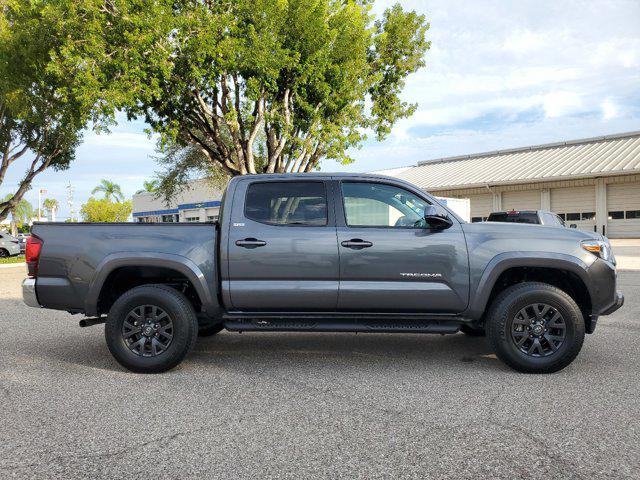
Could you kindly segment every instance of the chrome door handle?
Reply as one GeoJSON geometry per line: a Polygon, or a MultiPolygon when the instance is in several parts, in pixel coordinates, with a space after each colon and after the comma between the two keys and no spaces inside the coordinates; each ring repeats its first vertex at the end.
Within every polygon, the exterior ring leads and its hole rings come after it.
{"type": "Polygon", "coordinates": [[[372,242],[371,242],[355,238],[357,239],[353,239],[346,241],[340,242],[343,247],[354,249],[359,249],[368,248],[374,245],[373,244],[372,242]]]}
{"type": "Polygon", "coordinates": [[[253,238],[247,238],[242,240],[238,240],[235,242],[236,246],[242,247],[245,248],[255,248],[265,246],[267,245],[267,242],[253,238]]]}

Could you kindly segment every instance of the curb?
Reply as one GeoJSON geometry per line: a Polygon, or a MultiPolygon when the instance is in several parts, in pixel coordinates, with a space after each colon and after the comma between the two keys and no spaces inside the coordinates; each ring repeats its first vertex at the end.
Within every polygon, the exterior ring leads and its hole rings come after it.
{"type": "Polygon", "coordinates": [[[19,263],[11,264],[0,264],[0,269],[12,268],[16,268],[20,267],[25,268],[26,266],[27,265],[23,262],[19,263]]]}

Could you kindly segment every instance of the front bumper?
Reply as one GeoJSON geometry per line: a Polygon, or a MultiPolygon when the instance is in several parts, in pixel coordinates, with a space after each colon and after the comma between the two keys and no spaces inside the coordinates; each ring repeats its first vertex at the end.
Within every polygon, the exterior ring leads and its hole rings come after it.
{"type": "Polygon", "coordinates": [[[22,286],[22,290],[23,300],[26,305],[30,307],[38,308],[42,307],[41,306],[38,301],[36,293],[36,279],[28,278],[23,281],[22,286]]]}
{"type": "Polygon", "coordinates": [[[623,306],[624,302],[624,296],[622,292],[618,291],[616,293],[616,299],[614,303],[609,307],[600,313],[602,315],[608,315],[614,312],[623,306]]]}

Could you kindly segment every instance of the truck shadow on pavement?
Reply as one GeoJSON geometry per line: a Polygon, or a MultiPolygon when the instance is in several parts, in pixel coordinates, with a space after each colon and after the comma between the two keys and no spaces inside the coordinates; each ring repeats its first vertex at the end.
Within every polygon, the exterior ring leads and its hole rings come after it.
{"type": "MultiPolygon", "coordinates": [[[[358,370],[370,366],[381,367],[392,364],[396,367],[419,368],[442,368],[448,366],[472,370],[507,369],[504,365],[496,359],[485,338],[472,338],[462,334],[440,336],[436,335],[401,334],[303,333],[239,333],[225,331],[211,337],[199,338],[193,350],[174,372],[187,372],[195,368],[200,370],[215,367],[233,370],[238,369],[255,368],[276,370],[296,368],[305,369],[339,364],[341,370],[349,369],[358,370]]],[[[79,343],[70,336],[68,342],[62,342],[42,353],[51,355],[52,360],[93,368],[124,372],[110,354],[100,334],[89,340],[79,343]]]]}

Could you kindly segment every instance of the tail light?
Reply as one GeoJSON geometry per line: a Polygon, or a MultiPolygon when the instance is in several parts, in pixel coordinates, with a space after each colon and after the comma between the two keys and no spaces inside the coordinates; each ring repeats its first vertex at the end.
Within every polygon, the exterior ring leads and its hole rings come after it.
{"type": "Polygon", "coordinates": [[[31,277],[37,277],[39,257],[40,255],[43,242],[40,238],[34,235],[27,237],[25,253],[25,258],[28,269],[28,275],[31,277]]]}

